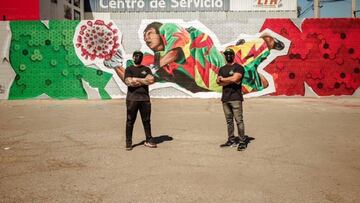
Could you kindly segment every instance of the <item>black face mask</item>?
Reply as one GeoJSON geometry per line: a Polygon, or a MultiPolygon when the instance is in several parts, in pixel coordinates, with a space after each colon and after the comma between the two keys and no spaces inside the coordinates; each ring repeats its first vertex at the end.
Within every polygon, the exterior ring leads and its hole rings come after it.
{"type": "Polygon", "coordinates": [[[141,54],[136,53],[136,54],[133,55],[134,62],[136,65],[140,65],[143,59],[143,55],[141,54]]]}
{"type": "Polygon", "coordinates": [[[233,63],[234,61],[235,55],[231,53],[227,53],[229,54],[225,54],[225,60],[229,63],[233,63]]]}

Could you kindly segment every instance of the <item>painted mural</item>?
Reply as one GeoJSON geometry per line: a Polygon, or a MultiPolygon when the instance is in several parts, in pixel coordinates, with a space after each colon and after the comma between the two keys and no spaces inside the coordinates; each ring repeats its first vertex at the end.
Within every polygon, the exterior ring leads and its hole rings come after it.
{"type": "Polygon", "coordinates": [[[207,92],[221,92],[221,88],[216,82],[217,75],[220,68],[226,64],[221,51],[229,48],[233,49],[236,53],[235,61],[245,67],[245,72],[243,80],[243,93],[245,94],[258,96],[274,92],[274,85],[272,77],[262,70],[266,64],[278,56],[286,55],[289,47],[290,41],[275,33],[270,30],[266,30],[253,36],[239,36],[238,40],[221,45],[214,34],[204,25],[197,21],[189,22],[159,22],[143,21],[142,23],[139,35],[143,36],[143,45],[141,49],[153,54],[145,58],[144,65],[152,67],[155,75],[158,82],[170,82],[190,92],[195,96],[199,93],[202,95],[207,92]]]}
{"type": "Polygon", "coordinates": [[[74,49],[73,39],[75,29],[79,23],[74,21],[51,21],[46,25],[40,21],[30,22],[10,22],[11,33],[12,33],[9,57],[11,66],[15,73],[15,78],[10,87],[8,99],[23,99],[34,98],[44,94],[51,98],[62,99],[74,98],[83,99],[88,98],[83,86],[84,82],[89,83],[89,85],[98,89],[99,93],[103,99],[111,98],[104,88],[112,76],[112,74],[99,70],[85,66],[79,59],[74,49]]]}
{"type": "Polygon", "coordinates": [[[325,20],[317,19],[305,19],[302,23],[300,29],[296,26],[288,19],[266,20],[261,29],[270,29],[291,41],[291,45],[288,54],[277,58],[265,68],[273,76],[276,90],[272,95],[304,95],[304,84],[307,84],[315,94],[320,96],[343,95],[351,95],[359,88],[360,82],[360,19],[353,19],[329,19],[325,20]]]}
{"type": "MultiPolygon", "coordinates": [[[[174,91],[182,93],[177,97],[212,98],[219,98],[222,90],[215,82],[219,70],[225,63],[222,51],[229,47],[236,51],[235,61],[245,68],[243,83],[243,91],[246,98],[266,95],[306,96],[307,91],[317,96],[352,95],[360,88],[360,40],[357,36],[360,32],[360,19],[304,19],[300,26],[289,19],[265,19],[257,33],[239,33],[236,38],[221,44],[216,34],[200,21],[192,21],[157,19],[155,20],[142,20],[140,24],[127,26],[136,26],[139,45],[137,49],[145,53],[143,64],[150,67],[156,79],[156,83],[150,86],[150,93],[155,97],[172,98],[174,91]]],[[[1,51],[2,60],[0,66],[0,99],[33,99],[42,98],[65,99],[101,99],[124,98],[128,89],[116,73],[115,68],[132,65],[131,55],[134,50],[127,50],[122,39],[127,37],[125,28],[119,29],[121,20],[99,20],[67,21],[24,21],[4,22],[0,25],[1,51]]]]}

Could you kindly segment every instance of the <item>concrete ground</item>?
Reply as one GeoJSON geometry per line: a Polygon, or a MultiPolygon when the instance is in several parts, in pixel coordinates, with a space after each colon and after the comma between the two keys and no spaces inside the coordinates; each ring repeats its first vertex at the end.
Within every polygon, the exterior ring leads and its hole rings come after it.
{"type": "MultiPolygon", "coordinates": [[[[226,127],[221,104],[218,99],[153,99],[152,104],[153,110],[152,119],[153,135],[160,142],[157,149],[152,149],[139,145],[131,151],[125,151],[124,147],[125,105],[124,100],[98,101],[60,101],[46,100],[0,101],[0,202],[261,202],[360,202],[360,98],[285,98],[263,97],[254,99],[247,99],[244,104],[244,113],[246,134],[253,138],[246,151],[239,152],[234,148],[218,148],[226,139],[226,127]]],[[[134,131],[134,143],[139,143],[145,138],[139,116],[134,131]]]]}

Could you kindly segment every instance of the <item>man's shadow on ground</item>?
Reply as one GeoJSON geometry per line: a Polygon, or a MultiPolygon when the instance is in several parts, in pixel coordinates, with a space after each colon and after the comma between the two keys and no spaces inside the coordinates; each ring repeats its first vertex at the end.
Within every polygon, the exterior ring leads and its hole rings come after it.
{"type": "MultiPolygon", "coordinates": [[[[171,136],[167,135],[159,135],[161,136],[153,137],[155,143],[158,144],[159,144],[166,141],[171,141],[174,139],[171,136]]],[[[255,140],[255,138],[248,135],[245,135],[246,139],[245,138],[245,142],[247,146],[254,140],[255,140]]],[[[132,147],[134,148],[141,145],[144,145],[145,141],[144,139],[143,141],[142,141],[138,143],[133,145],[132,147]]],[[[236,141],[237,143],[239,142],[238,137],[236,141]]]]}
{"type": "MultiPolygon", "coordinates": [[[[166,141],[171,141],[174,139],[171,136],[167,135],[159,135],[161,136],[153,137],[155,143],[158,144],[159,144],[166,141]]],[[[143,141],[142,141],[138,143],[133,145],[132,147],[134,148],[141,145],[144,145],[145,141],[144,139],[143,141]]]]}
{"type": "MultiPolygon", "coordinates": [[[[255,138],[248,135],[245,135],[245,143],[248,148],[248,146],[253,140],[255,140],[255,138]]],[[[239,143],[239,137],[236,137],[235,142],[238,143],[239,143]]]]}
{"type": "Polygon", "coordinates": [[[251,143],[251,141],[255,140],[255,138],[253,137],[248,136],[250,135],[245,135],[245,141],[247,145],[251,143]]]}
{"type": "Polygon", "coordinates": [[[256,139],[253,137],[248,136],[250,135],[245,135],[246,139],[245,140],[247,146],[254,140],[256,139]]]}

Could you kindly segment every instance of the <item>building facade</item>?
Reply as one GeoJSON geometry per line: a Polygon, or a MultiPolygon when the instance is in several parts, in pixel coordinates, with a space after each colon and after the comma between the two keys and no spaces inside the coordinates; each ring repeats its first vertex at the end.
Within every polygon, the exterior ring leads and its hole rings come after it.
{"type": "Polygon", "coordinates": [[[84,19],[84,1],[82,0],[47,0],[45,1],[40,1],[40,19],[43,20],[58,19],[79,20],[84,19]]]}

